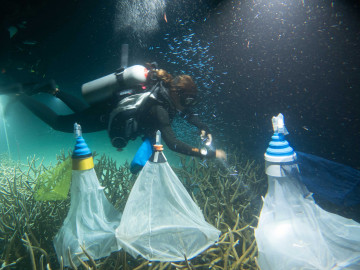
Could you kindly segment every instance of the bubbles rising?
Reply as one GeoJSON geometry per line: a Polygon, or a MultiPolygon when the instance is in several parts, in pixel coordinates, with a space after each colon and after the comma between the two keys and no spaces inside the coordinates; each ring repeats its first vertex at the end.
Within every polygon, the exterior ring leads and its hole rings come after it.
{"type": "Polygon", "coordinates": [[[144,41],[146,37],[148,37],[159,29],[159,21],[164,15],[166,5],[164,0],[132,1],[134,0],[118,0],[116,5],[117,11],[115,17],[115,32],[130,32],[133,37],[139,39],[139,41],[144,41]]]}

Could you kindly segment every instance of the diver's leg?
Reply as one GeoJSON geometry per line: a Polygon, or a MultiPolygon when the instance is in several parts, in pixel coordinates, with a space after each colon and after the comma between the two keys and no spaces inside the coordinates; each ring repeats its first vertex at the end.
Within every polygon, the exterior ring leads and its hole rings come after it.
{"type": "Polygon", "coordinates": [[[47,93],[52,95],[56,95],[55,94],[57,90],[56,82],[53,80],[47,80],[49,81],[45,81],[34,83],[24,83],[22,84],[23,90],[20,92],[30,95],[34,95],[40,93],[47,93]]]}
{"type": "Polygon", "coordinates": [[[83,101],[71,94],[58,90],[55,94],[54,96],[58,98],[66,104],[69,108],[75,112],[79,112],[89,108],[89,105],[85,104],[83,101]]]}
{"type": "Polygon", "coordinates": [[[29,95],[42,92],[43,93],[47,93],[52,95],[58,98],[63,102],[72,110],[75,112],[79,112],[84,110],[88,108],[90,106],[86,104],[82,101],[82,100],[71,94],[61,91],[57,88],[56,82],[53,80],[49,81],[35,84],[29,89],[24,92],[29,95]]]}
{"type": "Polygon", "coordinates": [[[22,90],[22,85],[19,83],[16,83],[8,85],[5,86],[1,85],[0,88],[0,95],[3,94],[9,94],[20,93],[22,90]]]}
{"type": "Polygon", "coordinates": [[[83,132],[95,132],[103,130],[107,128],[106,122],[101,121],[101,116],[96,114],[93,110],[89,109],[71,114],[65,115],[59,115],[50,108],[34,98],[30,96],[25,95],[21,95],[18,100],[39,118],[55,130],[63,132],[72,133],[73,131],[73,126],[75,122],[79,123],[83,128],[83,132]]]}
{"type": "Polygon", "coordinates": [[[26,83],[22,84],[18,83],[6,86],[0,86],[0,94],[25,94],[31,96],[40,93],[46,93],[54,96],[58,98],[66,104],[69,108],[75,112],[79,112],[84,110],[90,107],[80,99],[75,96],[59,90],[56,85],[56,82],[53,80],[43,82],[37,83],[26,83]]]}
{"type": "Polygon", "coordinates": [[[149,138],[145,138],[144,141],[136,153],[130,165],[130,169],[131,173],[136,174],[143,168],[151,156],[153,152],[153,149],[154,139],[149,138]]]}
{"type": "Polygon", "coordinates": [[[65,125],[62,124],[61,121],[60,115],[59,115],[47,106],[34,98],[25,94],[18,96],[18,101],[19,101],[27,108],[39,118],[52,128],[59,131],[66,132],[71,132],[71,127],[70,125],[70,129],[65,125]]]}

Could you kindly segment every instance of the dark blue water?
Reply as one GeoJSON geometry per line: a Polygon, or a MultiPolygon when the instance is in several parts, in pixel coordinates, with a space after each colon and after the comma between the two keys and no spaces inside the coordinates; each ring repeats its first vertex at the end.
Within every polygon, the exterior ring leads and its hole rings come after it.
{"type": "MultiPolygon", "coordinates": [[[[249,157],[261,159],[272,133],[271,117],[281,112],[290,134],[287,138],[295,150],[313,154],[358,168],[360,167],[360,77],[360,7],[357,1],[260,0],[244,1],[150,1],[134,4],[130,1],[45,1],[38,0],[29,2],[5,0],[1,14],[3,31],[0,58],[1,74],[0,83],[37,81],[52,78],[58,82],[62,90],[72,92],[80,96],[80,88],[83,83],[113,72],[120,64],[121,43],[129,43],[131,64],[142,64],[149,61],[157,61],[160,67],[174,74],[186,73],[194,77],[199,88],[201,101],[196,109],[213,131],[216,146],[227,149],[236,147],[248,153],[249,157]],[[6,36],[9,26],[17,26],[18,32],[9,40],[6,36]],[[31,46],[28,41],[36,41],[31,46]]],[[[175,128],[180,138],[190,143],[198,143],[195,131],[190,129],[181,121],[175,121],[175,128]]]]}

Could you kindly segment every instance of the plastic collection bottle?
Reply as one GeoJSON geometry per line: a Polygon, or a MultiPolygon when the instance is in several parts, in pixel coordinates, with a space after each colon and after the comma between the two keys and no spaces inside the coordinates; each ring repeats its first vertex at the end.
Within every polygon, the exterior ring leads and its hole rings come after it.
{"type": "Polygon", "coordinates": [[[354,221],[326,211],[319,207],[302,181],[301,167],[297,162],[296,154],[284,137],[287,133],[282,115],[280,113],[277,117],[273,117],[273,124],[274,134],[265,155],[266,173],[268,177],[268,192],[263,200],[263,204],[255,234],[258,250],[258,264],[262,270],[314,269],[360,269],[360,225],[354,221]]]}

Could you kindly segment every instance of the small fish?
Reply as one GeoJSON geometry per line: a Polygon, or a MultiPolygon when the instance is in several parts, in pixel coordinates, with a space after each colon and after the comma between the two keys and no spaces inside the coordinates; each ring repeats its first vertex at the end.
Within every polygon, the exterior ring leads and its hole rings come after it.
{"type": "Polygon", "coordinates": [[[199,162],[199,164],[206,168],[208,168],[208,166],[206,162],[206,160],[202,161],[204,162],[199,162]]]}
{"type": "Polygon", "coordinates": [[[35,41],[28,40],[21,42],[26,45],[35,45],[39,42],[35,41]]]}
{"type": "Polygon", "coordinates": [[[167,17],[165,12],[164,14],[164,19],[166,23],[168,22],[167,17]]]}
{"type": "Polygon", "coordinates": [[[302,128],[307,131],[309,131],[309,128],[305,126],[302,127],[302,128]]]}
{"type": "Polygon", "coordinates": [[[27,21],[22,21],[21,23],[17,25],[19,28],[24,29],[27,27],[27,21]]]}
{"type": "Polygon", "coordinates": [[[15,26],[10,26],[8,29],[8,30],[10,34],[10,39],[15,35],[17,35],[15,34],[19,31],[18,30],[15,26]]]}

